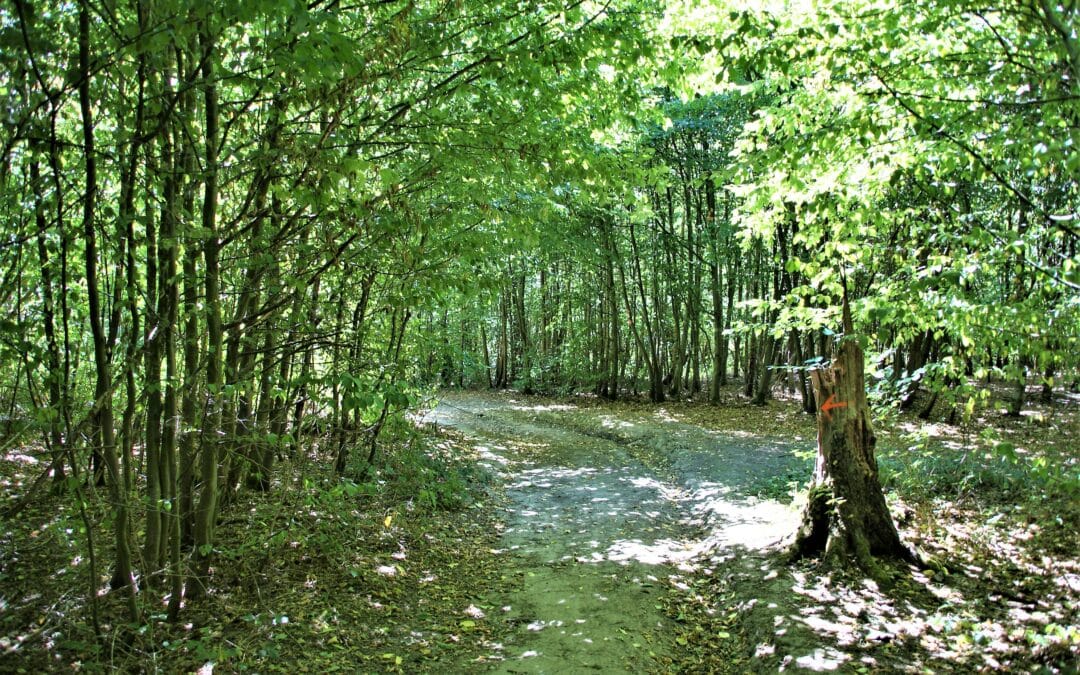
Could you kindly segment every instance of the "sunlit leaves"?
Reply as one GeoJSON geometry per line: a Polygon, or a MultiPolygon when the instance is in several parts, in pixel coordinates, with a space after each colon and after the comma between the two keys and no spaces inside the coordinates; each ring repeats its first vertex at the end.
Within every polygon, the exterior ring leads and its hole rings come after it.
{"type": "MultiPolygon", "coordinates": [[[[705,35],[725,60],[716,73],[719,87],[745,83],[773,95],[744,127],[735,149],[737,170],[728,177],[728,189],[739,198],[736,216],[745,240],[772,239],[793,214],[800,227],[794,240],[808,252],[798,271],[809,281],[797,294],[815,304],[840,294],[838,276],[874,283],[856,309],[882,339],[902,343],[929,329],[945,343],[939,365],[956,375],[977,350],[987,348],[1030,361],[1062,363],[1040,355],[1048,344],[1076,344],[1077,332],[1058,322],[1056,336],[1032,327],[1034,315],[1077,314],[1066,298],[1075,296],[1075,230],[1069,215],[1056,222],[1053,215],[1076,212],[1078,193],[1066,177],[1077,164],[1075,116],[1069,105],[1076,86],[1067,73],[1076,39],[1055,29],[1052,14],[1062,8],[1044,4],[1030,12],[1018,9],[988,9],[958,1],[897,4],[867,2],[748,8],[721,3],[696,29],[696,35],[675,38],[671,45],[694,50],[705,35]]],[[[786,309],[790,321],[800,314],[786,309]]]]}

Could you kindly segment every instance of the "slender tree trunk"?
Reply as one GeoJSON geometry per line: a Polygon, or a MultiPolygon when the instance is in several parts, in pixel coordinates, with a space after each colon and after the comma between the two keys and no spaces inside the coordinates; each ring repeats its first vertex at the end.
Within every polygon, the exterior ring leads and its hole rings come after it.
{"type": "Polygon", "coordinates": [[[493,388],[494,384],[492,377],[492,372],[491,359],[487,333],[486,332],[486,320],[481,319],[479,323],[480,325],[480,337],[482,348],[484,376],[488,389],[493,388]]]}
{"type": "MultiPolygon", "coordinates": [[[[277,389],[273,376],[275,365],[275,346],[277,331],[267,325],[264,331],[261,353],[261,367],[259,389],[259,401],[256,414],[256,424],[257,428],[266,430],[266,435],[260,444],[253,449],[253,466],[247,477],[247,486],[252,489],[264,492],[270,491],[272,472],[278,444],[271,439],[274,432],[273,421],[275,406],[274,400],[277,389]]],[[[276,288],[277,274],[272,273],[271,288],[276,288]]],[[[288,360],[281,354],[281,364],[288,360]]]]}
{"type": "MultiPolygon", "coordinates": [[[[132,464],[134,447],[136,442],[134,425],[137,401],[136,369],[139,353],[139,346],[136,338],[140,333],[141,315],[138,300],[140,292],[137,276],[136,241],[134,228],[136,181],[143,144],[148,141],[144,138],[145,96],[147,72],[147,53],[143,51],[137,56],[135,115],[128,148],[120,150],[120,199],[116,232],[118,241],[126,243],[124,284],[125,306],[129,320],[125,342],[125,359],[124,366],[126,394],[122,418],[119,448],[122,466],[124,500],[132,494],[133,474],[132,464]]],[[[148,482],[154,484],[155,494],[153,509],[160,495],[157,457],[160,436],[158,428],[147,431],[145,443],[154,445],[154,464],[150,466],[146,452],[142,456],[147,465],[148,482]]],[[[140,35],[147,29],[148,17],[146,3],[140,0],[135,4],[140,35]]],[[[159,558],[155,555],[151,565],[144,569],[144,578],[151,579],[158,570],[159,558]]],[[[147,230],[153,231],[152,214],[148,211],[145,216],[147,230]]],[[[155,532],[154,546],[160,546],[159,532],[155,532]]],[[[121,286],[118,275],[114,282],[117,289],[121,286]]],[[[154,299],[150,296],[150,307],[154,299]]]]}
{"type": "Polygon", "coordinates": [[[931,331],[928,330],[917,335],[909,348],[906,371],[906,375],[910,380],[901,402],[901,409],[908,410],[914,405],[916,395],[919,389],[920,379],[916,373],[927,364],[935,343],[935,339],[931,331]]]}
{"type": "Polygon", "coordinates": [[[183,392],[181,400],[181,434],[179,440],[180,459],[179,488],[179,512],[181,523],[181,538],[185,545],[194,544],[195,509],[194,488],[197,453],[196,439],[200,425],[196,415],[201,382],[198,377],[200,342],[200,329],[197,306],[199,293],[197,287],[196,266],[197,248],[189,244],[183,262],[184,330],[183,349],[183,371],[185,375],[183,392]]]}
{"type": "Polygon", "coordinates": [[[546,385],[545,378],[551,350],[550,329],[551,320],[550,313],[550,300],[549,296],[550,288],[547,269],[541,268],[539,275],[539,297],[540,305],[539,350],[537,355],[540,365],[539,371],[541,388],[546,385]]]}
{"type": "Polygon", "coordinates": [[[621,356],[619,303],[616,295],[614,275],[614,257],[609,257],[605,269],[605,297],[609,319],[608,344],[609,355],[607,377],[607,397],[612,400],[619,398],[621,356]]]}
{"type": "MultiPolygon", "coordinates": [[[[727,294],[725,328],[730,329],[734,324],[734,312],[736,292],[741,283],[739,272],[739,259],[737,255],[733,265],[730,261],[727,268],[727,294]]],[[[740,339],[737,334],[733,339],[731,364],[733,369],[732,378],[738,378],[738,367],[740,355],[740,339]]],[[[722,361],[726,365],[729,361],[728,355],[729,343],[726,338],[721,344],[723,355],[722,361]]],[[[728,378],[726,370],[721,372],[721,386],[727,385],[728,378]]],[[[726,244],[724,250],[728,250],[726,244]]]]}
{"type": "MultiPolygon", "coordinates": [[[[720,285],[719,262],[714,259],[710,266],[713,319],[713,365],[709,396],[710,402],[716,404],[720,402],[722,383],[726,367],[723,345],[725,341],[722,298],[720,285]]],[[[714,247],[714,257],[716,252],[714,247]]]]}
{"type": "Polygon", "coordinates": [[[791,349],[798,368],[798,383],[803,411],[808,414],[814,414],[816,410],[815,398],[812,390],[808,382],[806,367],[806,362],[802,345],[802,341],[797,331],[792,328],[791,335],[791,349]]]}
{"type": "Polygon", "coordinates": [[[166,379],[161,415],[163,419],[161,430],[160,459],[163,469],[161,483],[163,500],[168,506],[163,515],[162,538],[167,548],[170,589],[168,616],[170,621],[177,621],[183,592],[183,574],[181,558],[181,510],[179,501],[177,441],[179,433],[178,400],[178,383],[180,376],[177,360],[177,337],[179,298],[177,275],[177,235],[176,228],[178,181],[171,136],[165,135],[162,146],[162,164],[167,172],[163,194],[164,202],[161,214],[161,235],[158,249],[159,261],[159,288],[157,317],[159,325],[161,348],[165,361],[166,379]]]}
{"type": "Polygon", "coordinates": [[[527,323],[525,307],[526,276],[523,270],[514,280],[514,311],[517,334],[517,339],[520,351],[521,363],[521,376],[523,384],[523,392],[527,394],[533,393],[534,384],[532,372],[532,362],[533,358],[532,349],[527,323]]]}
{"type": "Polygon", "coordinates": [[[203,248],[204,266],[205,308],[208,344],[206,358],[206,380],[208,395],[200,463],[201,491],[195,514],[195,577],[191,595],[198,596],[207,592],[210,560],[213,547],[219,492],[218,477],[221,443],[218,433],[222,428],[222,406],[224,397],[223,352],[223,336],[219,260],[221,242],[217,231],[218,107],[214,68],[216,53],[213,34],[207,19],[203,19],[198,30],[201,49],[205,122],[204,195],[201,224],[205,238],[203,248]]]}
{"type": "Polygon", "coordinates": [[[760,339],[755,333],[748,333],[746,336],[746,346],[743,370],[744,371],[743,394],[745,397],[749,398],[754,394],[756,385],[756,379],[759,374],[757,367],[759,359],[759,349],[760,339]]]}
{"type": "MultiPolygon", "coordinates": [[[[309,399],[309,381],[313,375],[314,368],[315,340],[311,338],[304,350],[296,399],[294,403],[292,429],[293,445],[291,453],[293,457],[302,457],[303,428],[305,409],[309,399]]],[[[320,319],[318,311],[321,288],[321,277],[316,277],[312,286],[311,297],[306,324],[313,333],[317,329],[320,319]]]]}
{"type": "Polygon", "coordinates": [[[459,327],[459,355],[456,363],[457,375],[457,386],[461,389],[464,385],[464,380],[466,368],[466,355],[468,354],[470,341],[468,338],[470,332],[468,323],[462,315],[459,327]]]}
{"type": "Polygon", "coordinates": [[[509,313],[507,291],[505,287],[500,293],[499,300],[499,331],[497,347],[495,387],[501,389],[509,387],[509,342],[508,333],[509,313]]]}
{"type": "MultiPolygon", "coordinates": [[[[259,403],[256,423],[259,428],[268,430],[264,440],[255,452],[256,457],[254,470],[248,477],[248,485],[263,492],[270,490],[274,461],[278,456],[285,428],[285,398],[283,394],[292,360],[292,354],[279,349],[278,342],[282,339],[280,330],[268,325],[262,338],[262,371],[259,377],[259,403]]],[[[274,262],[270,267],[269,296],[275,296],[284,293],[278,262],[274,262]]],[[[271,202],[271,211],[275,224],[281,212],[275,197],[271,202]]],[[[296,327],[294,323],[289,329],[285,341],[286,345],[292,345],[296,327]]],[[[293,314],[299,313],[299,294],[294,301],[293,314]]]]}
{"type": "Polygon", "coordinates": [[[752,404],[760,406],[765,406],[771,397],[772,375],[772,369],[778,340],[766,331],[761,338],[762,345],[760,362],[757,368],[757,375],[752,404]]]}
{"type": "Polygon", "coordinates": [[[78,44],[80,77],[79,92],[85,163],[85,193],[83,207],[83,227],[88,308],[93,340],[96,381],[95,388],[95,406],[99,407],[97,418],[97,436],[101,444],[100,450],[108,477],[109,493],[113,511],[116,557],[111,583],[112,588],[128,588],[128,611],[130,621],[138,621],[139,614],[134,593],[131,558],[127,502],[117,452],[113,414],[111,372],[107,339],[102,323],[102,311],[98,286],[95,211],[98,190],[92,102],[90,91],[90,10],[87,0],[80,2],[78,44]]]}
{"type": "MultiPolygon", "coordinates": [[[[183,299],[183,361],[184,385],[180,402],[179,473],[179,500],[180,536],[184,546],[194,545],[195,513],[194,489],[197,452],[196,438],[201,425],[198,419],[198,403],[202,387],[199,371],[199,359],[201,336],[198,307],[199,295],[197,272],[199,251],[197,239],[189,234],[179,220],[177,236],[185,237],[185,253],[182,263],[183,299]]],[[[177,140],[180,150],[181,177],[192,177],[197,175],[195,146],[189,135],[178,131],[177,140]]],[[[183,222],[194,222],[197,183],[194,179],[182,183],[181,210],[183,222]]],[[[190,118],[195,115],[195,101],[193,89],[180,91],[180,105],[183,114],[190,118]]],[[[187,52],[178,47],[176,53],[178,74],[184,74],[187,52]]],[[[191,70],[198,70],[197,59],[192,59],[191,70]]],[[[187,79],[195,79],[192,71],[187,79]]]]}
{"type": "MultiPolygon", "coordinates": [[[[396,307],[391,322],[391,330],[390,343],[387,350],[387,360],[395,365],[390,380],[391,387],[396,386],[398,365],[400,361],[402,345],[407,326],[412,314],[410,309],[399,310],[396,307]]],[[[367,469],[369,472],[374,465],[376,457],[378,439],[386,421],[391,404],[389,396],[384,396],[380,414],[370,431],[369,440],[369,450],[367,458],[367,469]]]]}
{"type": "Polygon", "coordinates": [[[146,513],[146,531],[143,549],[144,572],[148,584],[152,584],[162,568],[163,556],[166,551],[164,536],[166,514],[163,508],[165,470],[161,445],[163,429],[163,399],[161,375],[164,334],[172,329],[167,324],[167,298],[166,286],[160,282],[158,268],[159,264],[167,264],[166,255],[158,251],[157,232],[149,213],[154,204],[146,203],[146,258],[145,265],[147,318],[144,336],[144,379],[146,391],[144,455],[146,468],[145,475],[147,504],[146,513]]]}
{"type": "MultiPolygon", "coordinates": [[[[352,320],[352,341],[348,360],[349,364],[358,366],[365,347],[367,319],[367,311],[373,285],[376,279],[376,274],[372,271],[363,279],[361,287],[361,297],[354,310],[352,320]]],[[[358,429],[360,424],[359,411],[356,411],[356,421],[350,425],[346,417],[340,430],[337,442],[337,453],[335,459],[335,470],[338,475],[343,475],[348,465],[350,440],[354,437],[356,432],[347,427],[358,429]]]]}
{"type": "Polygon", "coordinates": [[[1049,404],[1053,402],[1053,387],[1055,371],[1053,365],[1047,365],[1044,370],[1042,386],[1040,392],[1040,399],[1042,403],[1049,404]]]}
{"type": "MultiPolygon", "coordinates": [[[[710,402],[716,404],[720,402],[721,388],[726,382],[727,339],[725,335],[724,312],[721,267],[719,226],[717,222],[715,184],[710,177],[705,182],[711,254],[711,259],[709,267],[713,326],[713,364],[709,395],[710,402]]],[[[731,279],[727,278],[728,284],[731,287],[731,279]]],[[[727,215],[725,211],[725,226],[727,215]]]]}
{"type": "Polygon", "coordinates": [[[649,318],[649,310],[640,261],[639,249],[634,225],[632,220],[629,225],[632,257],[632,271],[641,304],[641,312],[646,333],[643,335],[636,319],[636,305],[629,296],[625,276],[620,263],[619,267],[624,301],[627,308],[630,326],[649,377],[650,400],[655,403],[663,402],[665,398],[662,364],[660,363],[659,344],[659,337],[649,318]]]}
{"type": "Polygon", "coordinates": [[[1007,412],[1007,416],[1014,418],[1020,418],[1026,398],[1026,391],[1027,369],[1023,359],[1018,359],[1018,371],[1013,380],[1013,395],[1009,400],[1009,406],[1007,412]]]}
{"type": "Polygon", "coordinates": [[[689,346],[689,362],[686,375],[690,380],[690,394],[697,394],[701,389],[701,366],[700,356],[701,350],[700,339],[701,329],[700,325],[702,306],[702,289],[701,252],[699,244],[703,228],[694,225],[702,225],[704,216],[702,210],[700,192],[690,189],[688,181],[685,196],[688,202],[693,201],[696,205],[691,219],[691,209],[687,207],[687,272],[689,284],[688,314],[689,346]]]}
{"type": "Polygon", "coordinates": [[[46,240],[47,229],[46,206],[42,197],[44,188],[37,159],[30,162],[30,183],[34,196],[35,218],[37,230],[37,247],[43,303],[43,327],[46,340],[47,385],[50,412],[46,438],[51,456],[51,467],[54,489],[58,491],[65,488],[66,480],[64,464],[65,450],[65,441],[63,433],[63,421],[66,417],[65,398],[62,393],[64,375],[61,369],[61,355],[56,333],[53,271],[46,240]]]}

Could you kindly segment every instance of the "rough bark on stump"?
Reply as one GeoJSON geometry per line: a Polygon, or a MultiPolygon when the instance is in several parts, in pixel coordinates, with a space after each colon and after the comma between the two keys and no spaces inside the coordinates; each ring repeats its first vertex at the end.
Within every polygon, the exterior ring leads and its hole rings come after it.
{"type": "Polygon", "coordinates": [[[789,554],[795,559],[824,552],[827,558],[854,555],[860,566],[869,571],[876,571],[875,557],[892,557],[918,563],[918,556],[901,541],[888,509],[880,483],[874,450],[876,440],[872,430],[864,383],[864,358],[862,349],[852,335],[850,312],[845,297],[844,312],[845,337],[841,342],[831,366],[811,373],[815,400],[820,408],[817,417],[818,447],[814,478],[802,520],[789,554]]]}

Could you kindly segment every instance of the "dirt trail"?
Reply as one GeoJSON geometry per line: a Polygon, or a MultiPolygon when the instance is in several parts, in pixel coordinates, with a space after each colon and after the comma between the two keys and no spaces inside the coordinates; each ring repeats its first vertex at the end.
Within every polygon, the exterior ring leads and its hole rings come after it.
{"type": "Polygon", "coordinates": [[[762,547],[792,529],[793,515],[786,506],[754,497],[762,477],[780,475],[797,465],[788,448],[754,439],[727,438],[695,426],[678,423],[658,411],[639,414],[555,404],[497,395],[445,394],[442,403],[424,417],[427,421],[457,429],[476,443],[489,465],[505,479],[508,499],[503,540],[508,559],[508,574],[518,581],[513,592],[491,595],[486,605],[516,628],[507,644],[495,647],[490,670],[505,673],[636,672],[663,671],[677,647],[669,642],[669,624],[659,605],[662,588],[678,580],[698,552],[731,546],[762,547]]]}

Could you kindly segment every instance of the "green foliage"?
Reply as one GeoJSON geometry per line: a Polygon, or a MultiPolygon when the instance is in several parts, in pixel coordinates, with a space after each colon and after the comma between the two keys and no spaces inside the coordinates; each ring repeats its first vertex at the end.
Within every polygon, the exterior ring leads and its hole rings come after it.
{"type": "Polygon", "coordinates": [[[960,450],[939,444],[923,436],[910,438],[907,447],[886,447],[879,454],[878,460],[883,486],[906,495],[914,495],[959,498],[975,494],[996,495],[1001,499],[1015,499],[1031,496],[1072,499],[1080,493],[1080,477],[1070,465],[1052,461],[1045,457],[1018,453],[1013,444],[988,438],[980,441],[973,438],[972,448],[960,450]]]}
{"type": "MultiPolygon", "coordinates": [[[[88,2],[0,7],[0,305],[0,425],[5,447],[35,441],[33,460],[98,473],[68,480],[67,488],[101,480],[117,491],[110,510],[93,521],[115,530],[117,561],[134,538],[153,569],[186,576],[184,559],[161,560],[181,535],[157,517],[190,502],[184,532],[199,526],[198,563],[216,555],[239,565],[259,552],[256,544],[218,547],[211,540],[218,509],[241,501],[239,484],[271,491],[277,455],[325,461],[338,449],[346,478],[301,483],[301,504],[268,539],[277,547],[289,529],[306,526],[301,507],[328,514],[359,500],[387,499],[431,513],[468,507],[485,475],[416,435],[406,414],[431,386],[515,387],[535,392],[694,396],[738,370],[747,394],[768,393],[773,375],[796,385],[837,341],[840,296],[849,296],[879,411],[913,404],[921,390],[968,425],[998,400],[976,381],[1047,382],[1054,394],[1080,377],[1080,262],[1078,224],[1080,145],[1076,117],[1080,62],[1076,4],[1041,3],[985,9],[963,0],[919,0],[889,7],[870,0],[745,4],[619,0],[608,4],[412,1],[362,4],[274,2],[190,3],[160,0],[113,7],[88,2]],[[130,505],[148,513],[145,526],[128,531],[130,505]]],[[[1076,473],[996,440],[975,454],[956,456],[921,442],[882,457],[886,481],[905,490],[1035,490],[1075,498],[1076,473]]],[[[337,561],[346,555],[346,528],[329,517],[294,540],[337,561]]],[[[778,496],[796,477],[775,476],[763,493],[778,496]]]]}
{"type": "Polygon", "coordinates": [[[473,506],[478,496],[493,479],[486,469],[455,455],[450,444],[415,427],[411,421],[406,420],[395,424],[387,432],[384,439],[388,454],[387,459],[376,467],[368,467],[363,457],[356,457],[345,478],[326,495],[332,499],[374,496],[426,512],[445,510],[454,511],[473,506]],[[356,482],[347,476],[358,477],[356,482]]]}

